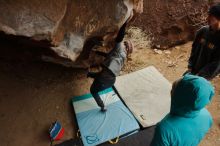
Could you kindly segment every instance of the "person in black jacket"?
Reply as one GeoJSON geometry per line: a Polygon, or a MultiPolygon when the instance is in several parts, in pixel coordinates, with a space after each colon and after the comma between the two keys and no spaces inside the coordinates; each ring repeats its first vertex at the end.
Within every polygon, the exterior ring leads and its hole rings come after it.
{"type": "Polygon", "coordinates": [[[121,70],[124,65],[126,58],[131,54],[133,50],[133,46],[131,42],[129,41],[123,41],[125,35],[125,31],[127,23],[128,22],[125,22],[122,27],[121,27],[115,40],[115,45],[113,49],[108,53],[100,52],[101,51],[96,51],[97,54],[105,57],[105,59],[101,66],[102,66],[102,70],[101,71],[97,73],[93,72],[88,72],[87,77],[95,78],[94,79],[92,86],[91,84],[90,91],[94,98],[96,102],[103,112],[106,111],[105,105],[104,104],[98,93],[101,91],[102,91],[113,86],[116,80],[116,76],[118,76],[119,75],[121,70]]]}
{"type": "Polygon", "coordinates": [[[205,26],[200,29],[196,34],[196,36],[192,46],[192,49],[188,65],[188,69],[187,73],[190,73],[196,75],[201,76],[209,80],[213,79],[216,76],[220,73],[220,2],[219,4],[212,6],[209,10],[209,14],[207,19],[208,21],[208,26],[205,26]]]}

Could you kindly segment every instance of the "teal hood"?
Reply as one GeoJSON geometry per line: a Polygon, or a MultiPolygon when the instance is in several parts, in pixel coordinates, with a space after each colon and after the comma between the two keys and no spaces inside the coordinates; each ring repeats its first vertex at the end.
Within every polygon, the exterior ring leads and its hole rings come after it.
{"type": "Polygon", "coordinates": [[[201,109],[205,107],[208,103],[209,104],[214,94],[214,88],[209,81],[208,82],[205,78],[193,75],[187,74],[177,83],[177,84],[175,88],[172,93],[171,98],[171,109],[170,113],[173,115],[188,117],[193,117],[197,115],[201,109]]]}

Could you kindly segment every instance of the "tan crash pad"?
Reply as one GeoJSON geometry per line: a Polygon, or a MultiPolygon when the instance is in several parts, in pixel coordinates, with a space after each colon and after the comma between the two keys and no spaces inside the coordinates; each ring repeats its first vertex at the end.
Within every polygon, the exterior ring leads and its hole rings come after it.
{"type": "Polygon", "coordinates": [[[115,87],[117,91],[125,103],[143,127],[148,127],[156,124],[169,112],[170,108],[171,97],[170,96],[171,84],[155,67],[151,66],[144,69],[125,75],[117,77],[116,84],[115,82],[115,87]]]}

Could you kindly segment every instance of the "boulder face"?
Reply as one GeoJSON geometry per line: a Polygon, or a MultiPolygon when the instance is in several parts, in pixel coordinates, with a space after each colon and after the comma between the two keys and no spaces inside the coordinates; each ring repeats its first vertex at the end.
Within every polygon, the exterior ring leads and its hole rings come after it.
{"type": "MultiPolygon", "coordinates": [[[[143,10],[143,1],[141,0],[67,0],[0,0],[0,31],[6,35],[10,35],[25,38],[30,41],[41,42],[40,44],[46,48],[48,47],[59,56],[67,59],[71,62],[75,62],[81,53],[88,48],[85,48],[88,41],[92,42],[93,38],[104,38],[104,43],[107,44],[111,41],[122,25],[130,16],[132,12],[137,13],[141,13],[143,10]]],[[[51,58],[46,57],[49,61],[51,58]]]]}
{"type": "Polygon", "coordinates": [[[22,50],[29,50],[24,54],[31,54],[28,58],[32,58],[37,55],[37,56],[44,60],[74,67],[84,67],[89,65],[89,56],[91,56],[91,50],[94,45],[104,39],[103,44],[109,46],[116,35],[119,29],[122,25],[131,15],[133,12],[136,19],[131,25],[133,25],[143,29],[150,37],[153,45],[159,48],[165,49],[172,46],[186,42],[193,39],[196,30],[206,23],[207,10],[212,3],[220,2],[217,0],[210,1],[206,0],[170,0],[168,1],[160,0],[75,0],[0,0],[0,52],[0,58],[7,56],[13,58],[13,52],[15,52],[15,56],[25,57],[21,54],[17,55],[22,50]],[[16,51],[9,51],[10,55],[6,55],[9,48],[6,44],[14,44],[13,48],[16,48],[16,51]],[[6,50],[2,51],[2,48],[8,48],[6,50]],[[3,42],[3,47],[2,46],[1,42],[3,42]],[[135,15],[141,13],[141,15],[135,15]]]}

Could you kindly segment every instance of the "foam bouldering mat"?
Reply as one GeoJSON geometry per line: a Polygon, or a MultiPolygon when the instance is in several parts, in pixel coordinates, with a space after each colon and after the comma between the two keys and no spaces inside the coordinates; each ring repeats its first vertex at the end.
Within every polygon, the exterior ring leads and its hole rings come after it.
{"type": "Polygon", "coordinates": [[[171,84],[155,67],[151,66],[144,69],[125,75],[117,77],[115,85],[116,90],[122,99],[133,114],[139,122],[144,128],[154,125],[160,121],[168,112],[169,114],[170,106],[170,98],[171,84]]]}
{"type": "Polygon", "coordinates": [[[72,98],[72,103],[75,112],[76,118],[80,133],[84,146],[92,146],[107,142],[108,141],[119,137],[123,137],[127,135],[130,135],[137,132],[140,128],[138,123],[137,121],[132,114],[128,109],[123,103],[115,92],[112,88],[109,88],[99,93],[107,108],[107,112],[101,112],[94,99],[91,94],[87,94],[80,96],[79,96],[72,98]]]}

